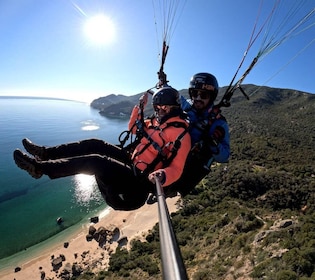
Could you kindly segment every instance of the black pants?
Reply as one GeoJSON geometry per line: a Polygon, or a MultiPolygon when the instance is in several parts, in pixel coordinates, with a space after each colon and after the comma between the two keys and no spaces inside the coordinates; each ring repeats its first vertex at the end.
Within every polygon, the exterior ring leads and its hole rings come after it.
{"type": "Polygon", "coordinates": [[[95,175],[98,186],[107,204],[117,210],[133,210],[142,206],[145,202],[149,193],[154,185],[147,180],[146,176],[136,175],[133,169],[129,154],[124,150],[117,146],[108,143],[98,139],[90,139],[66,144],[53,147],[46,147],[44,156],[50,160],[40,162],[39,166],[44,174],[48,175],[52,179],[80,174],[95,175]]]}
{"type": "Polygon", "coordinates": [[[87,139],[81,141],[63,144],[57,146],[49,147],[45,147],[45,158],[50,159],[57,159],[78,156],[93,154],[105,155],[123,162],[128,161],[130,157],[127,151],[117,146],[104,141],[99,139],[87,139]]]}

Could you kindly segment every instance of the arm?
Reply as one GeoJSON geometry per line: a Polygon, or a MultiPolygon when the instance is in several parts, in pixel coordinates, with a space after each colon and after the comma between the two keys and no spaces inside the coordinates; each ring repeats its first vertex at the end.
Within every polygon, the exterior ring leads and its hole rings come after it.
{"type": "Polygon", "coordinates": [[[175,182],[181,177],[187,157],[189,152],[191,148],[191,142],[190,138],[189,133],[186,133],[183,139],[182,138],[181,146],[178,151],[176,156],[168,167],[164,168],[164,171],[166,176],[164,184],[162,184],[163,188],[175,182]]]}
{"type": "Polygon", "coordinates": [[[133,126],[135,123],[139,118],[141,110],[140,106],[142,106],[144,110],[145,105],[146,106],[148,99],[148,93],[146,92],[140,97],[139,102],[140,100],[140,105],[135,105],[132,111],[128,125],[128,129],[131,130],[131,128],[133,128],[131,133],[136,134],[136,129],[137,129],[134,125],[134,128],[133,126]]]}
{"type": "Polygon", "coordinates": [[[137,120],[138,119],[139,111],[140,110],[138,105],[135,105],[132,111],[129,121],[128,126],[128,130],[131,130],[132,128],[132,134],[135,134],[136,132],[137,127],[135,125],[133,128],[133,126],[137,120]]]}
{"type": "Polygon", "coordinates": [[[215,141],[210,141],[210,149],[213,155],[213,157],[216,162],[223,163],[228,161],[230,154],[230,141],[229,130],[227,122],[223,120],[217,120],[211,128],[209,132],[209,136],[215,141]]]}

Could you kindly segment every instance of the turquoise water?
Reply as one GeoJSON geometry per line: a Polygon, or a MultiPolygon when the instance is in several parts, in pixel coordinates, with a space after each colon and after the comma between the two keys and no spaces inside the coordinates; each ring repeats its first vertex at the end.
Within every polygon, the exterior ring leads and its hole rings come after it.
{"type": "Polygon", "coordinates": [[[51,180],[46,176],[36,180],[15,165],[12,155],[15,148],[23,148],[21,140],[26,137],[39,144],[46,145],[55,145],[67,142],[90,138],[100,138],[112,143],[117,143],[118,135],[127,128],[127,120],[108,119],[100,115],[97,110],[92,109],[88,104],[72,101],[31,98],[8,98],[0,97],[0,213],[0,259],[9,257],[51,237],[67,229],[88,221],[88,218],[96,214],[106,206],[98,190],[93,176],[79,175],[61,179],[51,180]],[[56,223],[57,217],[61,217],[65,220],[61,226],[56,223]]]}

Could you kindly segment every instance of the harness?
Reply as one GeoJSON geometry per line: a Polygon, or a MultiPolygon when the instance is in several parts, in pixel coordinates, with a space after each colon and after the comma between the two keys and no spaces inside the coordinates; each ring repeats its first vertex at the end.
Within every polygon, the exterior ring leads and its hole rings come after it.
{"type": "MultiPolygon", "coordinates": [[[[214,106],[208,110],[208,112],[209,114],[207,119],[204,119],[200,121],[196,122],[192,124],[191,125],[198,129],[198,130],[202,132],[201,140],[202,142],[209,141],[208,133],[211,127],[215,121],[221,119],[225,120],[225,117],[221,115],[221,111],[219,107],[218,106],[214,106]]],[[[200,141],[199,142],[195,144],[197,145],[200,141]]],[[[213,144],[217,144],[219,143],[215,143],[213,144]]],[[[215,141],[214,139],[211,140],[215,141]]],[[[192,109],[193,108],[189,109],[192,110],[192,109]]],[[[194,149],[194,148],[195,147],[191,148],[194,149]]]]}
{"type": "Polygon", "coordinates": [[[201,134],[200,141],[196,142],[194,146],[192,147],[191,151],[192,155],[196,156],[201,159],[199,160],[204,160],[207,162],[203,165],[205,169],[210,170],[211,163],[212,163],[214,159],[212,155],[210,158],[204,156],[210,153],[206,150],[208,146],[207,144],[211,144],[213,146],[217,146],[218,142],[213,138],[209,138],[209,132],[211,128],[211,127],[215,121],[220,119],[225,120],[225,117],[221,115],[221,111],[219,106],[214,106],[208,110],[208,115],[207,119],[204,119],[191,124],[194,127],[200,131],[201,131],[201,134]]]}
{"type": "Polygon", "coordinates": [[[142,171],[141,170],[141,174],[148,174],[153,171],[156,166],[161,162],[163,167],[168,166],[176,156],[178,151],[181,146],[181,142],[185,134],[188,133],[189,126],[184,124],[183,122],[177,121],[166,123],[166,126],[162,128],[162,129],[153,125],[152,121],[154,117],[153,116],[149,117],[151,124],[148,128],[152,128],[161,132],[170,127],[183,128],[184,130],[178,136],[174,142],[163,143],[162,147],[155,141],[152,138],[145,130],[145,127],[143,115],[143,111],[140,107],[139,114],[140,118],[137,119],[129,131],[125,131],[121,134],[126,133],[125,139],[120,139],[121,147],[131,154],[135,148],[140,142],[143,137],[149,141],[135,156],[142,154],[150,145],[158,152],[157,155],[149,165],[148,163],[146,169],[142,171]],[[136,133],[136,138],[130,144],[125,147],[124,146],[135,126],[137,128],[136,133]]]}
{"type": "MultiPolygon", "coordinates": [[[[138,139],[139,143],[142,137],[145,137],[149,142],[144,146],[142,150],[137,153],[136,156],[142,153],[151,145],[158,153],[154,160],[149,164],[147,165],[146,169],[141,172],[143,174],[147,174],[153,171],[156,166],[161,162],[163,167],[168,166],[176,156],[178,151],[181,146],[181,142],[185,134],[188,133],[188,126],[181,122],[177,121],[170,122],[166,124],[166,126],[161,129],[152,125],[147,128],[152,128],[158,130],[161,132],[170,127],[183,128],[183,132],[179,134],[174,142],[163,143],[162,147],[156,142],[152,139],[144,129],[144,121],[136,121],[138,139]]],[[[152,122],[152,117],[151,120],[152,122]]]]}

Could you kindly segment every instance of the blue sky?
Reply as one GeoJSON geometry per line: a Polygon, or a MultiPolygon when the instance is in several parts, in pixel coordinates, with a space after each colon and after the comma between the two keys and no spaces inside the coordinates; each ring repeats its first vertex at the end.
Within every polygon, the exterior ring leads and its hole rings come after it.
{"type": "MultiPolygon", "coordinates": [[[[158,82],[157,73],[160,67],[160,53],[162,46],[164,25],[160,11],[161,3],[174,3],[179,1],[133,0],[18,0],[1,0],[0,5],[0,95],[21,95],[57,97],[88,101],[110,94],[134,95],[154,86],[158,82]],[[114,38],[105,44],[97,44],[84,33],[85,23],[96,14],[102,14],[110,19],[114,28],[114,38]]],[[[169,49],[164,68],[171,85],[178,89],[187,88],[191,76],[198,72],[210,72],[216,76],[220,86],[228,85],[237,70],[250,39],[258,14],[260,14],[256,29],[256,33],[277,1],[269,0],[262,1],[254,0],[180,0],[169,40],[169,49]]],[[[294,89],[315,93],[315,12],[309,20],[284,42],[262,58],[245,79],[244,83],[294,89]]],[[[275,19],[257,38],[250,50],[239,73],[238,78],[246,69],[261,47],[265,34],[272,35],[280,24],[287,18],[282,35],[289,30],[309,12],[315,9],[315,1],[278,0],[279,6],[275,19]],[[297,13],[286,18],[291,8],[295,9],[301,6],[297,13]]],[[[281,40],[281,32],[276,39],[281,40]]]]}

